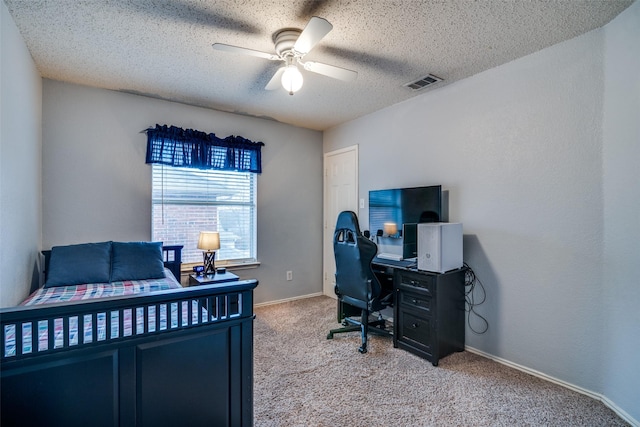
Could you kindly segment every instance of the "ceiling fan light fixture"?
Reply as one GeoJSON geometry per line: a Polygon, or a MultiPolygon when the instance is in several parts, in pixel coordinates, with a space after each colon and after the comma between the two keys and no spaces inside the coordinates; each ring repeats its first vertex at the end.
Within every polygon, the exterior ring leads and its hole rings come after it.
{"type": "Polygon", "coordinates": [[[290,95],[292,95],[299,90],[300,90],[303,84],[303,77],[297,66],[293,64],[289,64],[282,75],[281,82],[284,89],[288,91],[290,95]]]}
{"type": "Polygon", "coordinates": [[[311,72],[347,82],[355,80],[358,72],[331,65],[317,62],[302,62],[305,55],[331,31],[333,27],[326,19],[313,16],[302,31],[295,28],[284,28],[273,34],[273,41],[275,45],[275,54],[260,51],[221,43],[214,43],[213,48],[217,50],[248,55],[274,61],[284,62],[285,66],[280,67],[265,86],[265,90],[277,90],[279,82],[288,93],[292,95],[303,87],[303,78],[298,65],[311,72]]]}

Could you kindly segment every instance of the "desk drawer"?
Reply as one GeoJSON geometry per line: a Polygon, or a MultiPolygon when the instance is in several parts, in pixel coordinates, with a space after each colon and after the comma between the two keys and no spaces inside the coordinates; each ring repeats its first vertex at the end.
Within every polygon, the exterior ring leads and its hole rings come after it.
{"type": "Polygon", "coordinates": [[[418,291],[424,292],[431,296],[434,294],[436,276],[425,274],[416,274],[408,272],[399,273],[398,287],[406,289],[414,289],[418,291]]]}
{"type": "Polygon", "coordinates": [[[419,311],[425,315],[431,315],[433,303],[433,298],[430,297],[428,293],[424,292],[425,293],[411,292],[406,290],[406,288],[402,288],[402,289],[398,294],[398,302],[402,309],[411,308],[419,311]]]}
{"type": "Polygon", "coordinates": [[[432,351],[432,324],[431,317],[419,317],[400,308],[399,317],[399,335],[398,340],[402,342],[406,342],[426,353],[431,355],[432,351]]]}

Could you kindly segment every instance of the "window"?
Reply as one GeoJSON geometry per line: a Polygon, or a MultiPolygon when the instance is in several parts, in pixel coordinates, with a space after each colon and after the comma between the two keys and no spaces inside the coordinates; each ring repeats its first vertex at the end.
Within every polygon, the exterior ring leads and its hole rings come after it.
{"type": "Polygon", "coordinates": [[[183,263],[203,262],[202,250],[196,249],[200,231],[219,231],[221,248],[216,253],[216,261],[225,261],[235,263],[253,262],[257,261],[256,200],[257,175],[254,173],[174,167],[152,164],[152,237],[154,241],[161,241],[166,245],[184,245],[183,253],[183,263]]]}

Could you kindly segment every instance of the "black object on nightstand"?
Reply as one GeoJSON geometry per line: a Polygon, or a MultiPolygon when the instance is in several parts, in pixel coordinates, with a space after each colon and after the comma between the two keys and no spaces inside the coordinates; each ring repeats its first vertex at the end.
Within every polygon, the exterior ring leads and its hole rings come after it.
{"type": "Polygon", "coordinates": [[[215,284],[237,281],[240,280],[238,276],[230,272],[226,271],[225,273],[220,273],[205,275],[201,275],[191,274],[189,280],[189,286],[193,286],[215,284]]]}

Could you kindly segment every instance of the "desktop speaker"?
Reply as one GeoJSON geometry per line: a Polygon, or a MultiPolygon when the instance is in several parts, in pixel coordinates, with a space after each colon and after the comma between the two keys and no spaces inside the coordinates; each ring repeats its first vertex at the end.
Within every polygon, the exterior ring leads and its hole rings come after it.
{"type": "Polygon", "coordinates": [[[417,227],[417,266],[418,270],[441,273],[459,268],[463,266],[463,244],[462,223],[420,223],[417,227]]]}

